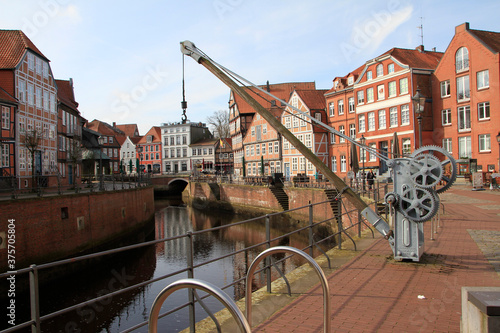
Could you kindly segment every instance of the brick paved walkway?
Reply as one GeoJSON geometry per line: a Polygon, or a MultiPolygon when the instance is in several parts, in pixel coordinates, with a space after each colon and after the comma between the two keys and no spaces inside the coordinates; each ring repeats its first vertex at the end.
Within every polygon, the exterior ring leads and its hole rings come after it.
{"type": "MultiPolygon", "coordinates": [[[[445,214],[441,216],[441,227],[434,236],[435,241],[429,240],[430,222],[425,223],[425,252],[419,263],[407,262],[397,262],[392,259],[392,251],[385,240],[379,239],[360,254],[328,277],[332,302],[331,325],[333,332],[460,332],[461,302],[461,286],[500,286],[500,275],[494,269],[499,269],[500,253],[500,191],[471,191],[470,187],[456,186],[441,195],[441,200],[445,208],[445,214]]],[[[321,287],[317,286],[273,315],[269,320],[253,328],[253,332],[323,332],[322,317],[322,298],[321,287]]]]}

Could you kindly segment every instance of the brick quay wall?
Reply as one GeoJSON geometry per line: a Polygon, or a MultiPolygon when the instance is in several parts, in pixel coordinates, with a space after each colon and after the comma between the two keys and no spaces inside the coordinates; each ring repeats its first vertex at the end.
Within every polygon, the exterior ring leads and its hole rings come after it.
{"type": "Polygon", "coordinates": [[[140,228],[146,223],[153,220],[155,211],[153,186],[140,188],[116,191],[77,194],[27,199],[22,199],[0,202],[0,267],[2,271],[10,270],[7,266],[8,248],[7,240],[9,233],[15,235],[15,268],[19,269],[32,264],[38,264],[71,256],[104,244],[140,228]]]}
{"type": "MultiPolygon", "coordinates": [[[[225,184],[212,184],[200,182],[190,182],[183,192],[183,200],[196,208],[197,207],[208,207],[211,209],[226,209],[235,211],[267,213],[284,211],[269,187],[265,186],[225,184]]],[[[306,206],[310,203],[326,202],[328,199],[324,189],[310,188],[286,187],[284,190],[288,197],[289,209],[293,209],[306,206]]],[[[313,217],[315,222],[331,219],[335,217],[331,206],[327,203],[313,206],[313,217]]],[[[351,220],[356,224],[358,217],[358,212],[347,200],[343,199],[343,203],[342,210],[351,212],[347,215],[344,215],[342,219],[345,228],[351,224],[351,220]]],[[[306,208],[289,213],[293,217],[303,221],[307,221],[309,210],[306,208]]],[[[353,235],[356,232],[352,230],[353,235]]]]}

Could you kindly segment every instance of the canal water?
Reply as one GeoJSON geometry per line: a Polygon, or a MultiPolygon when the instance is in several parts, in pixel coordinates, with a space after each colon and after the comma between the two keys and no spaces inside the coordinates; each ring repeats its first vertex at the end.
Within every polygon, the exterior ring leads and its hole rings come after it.
{"type": "MultiPolygon", "coordinates": [[[[41,316],[88,300],[122,288],[153,279],[157,279],[176,271],[187,267],[186,238],[180,238],[172,241],[162,242],[143,248],[129,251],[88,263],[85,269],[73,274],[65,275],[64,279],[53,279],[54,272],[40,272],[40,279],[48,281],[40,289],[41,316]]],[[[174,281],[188,277],[185,272],[124,293],[87,304],[60,316],[42,322],[42,332],[120,332],[147,320],[154,299],[162,289],[174,281]]],[[[238,216],[225,212],[214,212],[210,214],[184,205],[180,200],[156,202],[155,222],[138,235],[143,240],[161,239],[185,234],[191,231],[204,230],[247,219],[249,216],[238,216]]],[[[265,225],[263,219],[249,224],[243,224],[198,235],[194,238],[194,256],[195,264],[206,262],[252,245],[265,241],[265,225]]],[[[243,277],[253,259],[266,248],[262,247],[237,254],[195,269],[194,277],[214,284],[221,287],[243,277]]],[[[187,308],[159,320],[158,331],[169,332],[177,332],[189,327],[188,312],[187,308]]],[[[187,302],[187,290],[179,290],[172,294],[163,305],[161,313],[165,312],[187,302]]],[[[21,294],[17,297],[18,311],[18,322],[29,319],[29,295],[21,294]]],[[[275,237],[289,232],[292,222],[288,220],[279,220],[273,216],[271,236],[275,237]]],[[[283,239],[279,244],[303,248],[307,246],[307,233],[283,239]]],[[[280,269],[287,273],[304,263],[301,258],[294,257],[280,263],[280,269]]],[[[236,300],[244,296],[244,282],[223,290],[236,300]]],[[[215,313],[223,306],[211,296],[203,302],[215,313]]],[[[252,282],[255,289],[265,285],[265,275],[258,272],[252,282]]],[[[197,306],[196,313],[197,321],[207,317],[206,311],[197,306]]],[[[147,332],[146,326],[133,331],[136,332],[147,332]]]]}

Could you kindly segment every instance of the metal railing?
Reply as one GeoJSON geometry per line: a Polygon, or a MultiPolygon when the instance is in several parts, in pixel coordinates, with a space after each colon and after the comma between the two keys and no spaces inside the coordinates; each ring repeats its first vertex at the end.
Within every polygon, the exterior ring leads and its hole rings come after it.
{"type": "MultiPolygon", "coordinates": [[[[31,327],[33,332],[40,332],[44,322],[66,313],[80,309],[84,306],[105,300],[108,300],[117,295],[132,291],[183,273],[187,273],[189,278],[195,278],[196,270],[222,259],[235,256],[241,253],[264,246],[270,248],[272,244],[279,244],[281,240],[287,239],[292,235],[303,232],[308,234],[308,246],[300,250],[309,252],[310,257],[314,257],[314,249],[327,242],[335,240],[339,248],[342,248],[342,241],[338,242],[343,236],[356,244],[350,234],[355,234],[357,226],[357,232],[360,236],[363,229],[370,229],[374,233],[372,229],[355,209],[350,210],[323,220],[315,221],[313,214],[314,208],[324,204],[329,206],[332,201],[327,200],[286,211],[266,215],[204,230],[194,231],[172,237],[164,238],[119,248],[48,263],[36,265],[14,271],[9,271],[0,275],[0,280],[28,274],[29,278],[30,306],[31,320],[1,331],[1,333],[14,332],[22,328],[31,327]],[[102,258],[109,255],[151,246],[160,243],[172,242],[178,240],[185,240],[187,257],[185,268],[107,293],[80,303],[47,314],[41,315],[38,295],[40,286],[38,275],[40,271],[52,268],[60,269],[66,265],[87,261],[94,258],[102,258]],[[195,264],[194,258],[195,236],[263,220],[265,221],[266,240],[210,260],[195,264]],[[273,238],[271,236],[271,217],[291,213],[302,215],[305,221],[309,221],[307,225],[299,227],[292,231],[273,238]],[[337,225],[338,230],[319,239],[315,231],[318,227],[330,226],[330,230],[332,225],[337,225]]],[[[191,332],[194,332],[195,304],[194,296],[188,302],[180,305],[169,311],[159,315],[159,319],[187,307],[189,307],[191,332]]],[[[220,288],[223,290],[243,282],[247,276],[244,276],[220,288]]],[[[147,320],[122,331],[123,332],[131,332],[147,325],[147,320]]],[[[271,274],[267,274],[267,290],[271,291],[271,274]]],[[[268,264],[257,272],[269,271],[271,266],[268,264]]],[[[287,256],[278,262],[284,261],[291,256],[287,256]]],[[[326,255],[325,251],[318,251],[326,255]]]]}
{"type": "Polygon", "coordinates": [[[55,195],[70,194],[88,192],[117,190],[134,188],[149,185],[151,184],[151,176],[148,174],[138,176],[134,175],[115,174],[111,175],[83,175],[76,180],[73,184],[64,183],[60,176],[55,175],[35,176],[35,186],[28,186],[33,179],[30,177],[16,177],[12,176],[6,177],[0,177],[0,199],[16,199],[28,197],[41,197],[55,195]]]}

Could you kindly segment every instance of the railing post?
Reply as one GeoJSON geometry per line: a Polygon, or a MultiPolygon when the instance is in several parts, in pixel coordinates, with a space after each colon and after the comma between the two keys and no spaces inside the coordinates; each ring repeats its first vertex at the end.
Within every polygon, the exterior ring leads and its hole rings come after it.
{"type": "Polygon", "coordinates": [[[30,301],[31,319],[33,322],[31,325],[32,333],[37,333],[41,332],[40,314],[39,305],[39,292],[38,275],[38,271],[37,266],[33,264],[29,273],[30,295],[30,301]]]}
{"type": "Polygon", "coordinates": [[[338,208],[337,218],[338,230],[338,248],[341,249],[342,249],[342,229],[343,231],[342,217],[343,213],[342,212],[341,197],[340,197],[336,199],[336,203],[338,208]]]}
{"type": "Polygon", "coordinates": [[[311,201],[309,201],[309,254],[312,258],[313,256],[313,248],[314,244],[313,235],[313,206],[311,203],[311,201]]]}
{"type": "Polygon", "coordinates": [[[361,224],[362,225],[361,221],[362,217],[361,213],[358,209],[358,223],[357,221],[358,227],[358,237],[361,238],[362,228],[361,224]]]}
{"type": "MultiPolygon", "coordinates": [[[[271,258],[266,258],[265,263],[266,268],[265,270],[266,278],[267,292],[271,294],[271,258]]],[[[266,215],[265,218],[266,235],[267,249],[271,248],[271,239],[270,224],[270,220],[269,215],[266,215]]]]}
{"type": "MultiPolygon", "coordinates": [[[[194,278],[194,255],[193,236],[191,231],[188,231],[187,234],[188,240],[187,238],[186,248],[187,260],[188,270],[187,272],[190,279],[194,278]]],[[[193,289],[189,289],[188,296],[190,305],[189,306],[189,322],[190,332],[195,333],[195,311],[194,294],[193,289]]]]}

